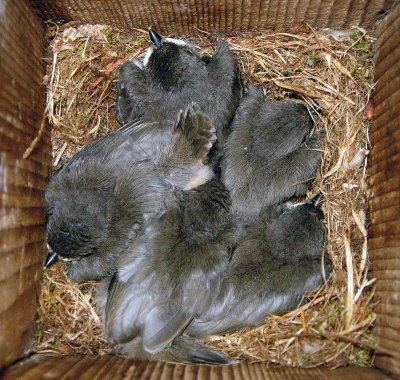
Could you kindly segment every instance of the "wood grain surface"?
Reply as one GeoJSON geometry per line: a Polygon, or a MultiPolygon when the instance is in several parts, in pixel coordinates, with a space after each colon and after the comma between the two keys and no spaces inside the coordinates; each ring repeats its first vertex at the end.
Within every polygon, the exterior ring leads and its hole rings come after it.
{"type": "Polygon", "coordinates": [[[104,356],[94,359],[80,356],[66,357],[35,356],[15,365],[3,373],[3,380],[59,379],[102,380],[114,379],[161,380],[173,379],[188,380],[234,380],[260,380],[264,379],[273,380],[331,380],[335,379],[346,380],[391,380],[391,377],[375,369],[369,368],[345,368],[333,370],[322,368],[305,369],[282,367],[269,367],[263,363],[251,363],[244,362],[238,365],[226,366],[199,366],[154,362],[141,362],[110,356],[104,356]]]}
{"type": "MultiPolygon", "coordinates": [[[[375,45],[376,77],[377,83],[373,99],[374,107],[374,125],[370,135],[372,147],[369,165],[369,219],[369,249],[372,271],[371,275],[377,278],[375,300],[378,304],[375,309],[377,316],[376,326],[374,330],[379,339],[380,345],[384,348],[400,354],[400,203],[400,67],[400,5],[399,3],[379,25],[376,32],[378,38],[375,45]]],[[[400,377],[400,361],[387,356],[377,355],[375,361],[376,365],[400,377]]]]}
{"type": "MultiPolygon", "coordinates": [[[[377,84],[374,99],[374,126],[371,131],[372,148],[369,169],[369,250],[374,277],[378,278],[376,296],[377,325],[375,331],[382,347],[400,353],[400,222],[400,129],[400,7],[397,0],[214,0],[207,1],[183,0],[148,1],[140,0],[0,0],[0,212],[0,298],[0,367],[9,364],[29,352],[35,331],[35,315],[40,268],[44,252],[44,205],[43,196],[51,160],[50,133],[47,127],[38,146],[27,159],[22,159],[23,154],[38,133],[45,105],[45,90],[41,85],[45,69],[43,21],[48,19],[95,23],[106,23],[120,26],[146,29],[152,25],[162,33],[198,33],[198,30],[227,32],[257,29],[286,30],[304,21],[315,27],[346,28],[356,24],[371,28],[379,18],[375,52],[377,84]],[[394,4],[398,4],[384,19],[385,14],[394,4]]],[[[131,379],[308,379],[391,379],[376,369],[350,368],[331,370],[324,368],[306,369],[269,367],[261,363],[248,363],[227,367],[189,366],[160,363],[144,363],[108,356],[92,359],[84,357],[56,357],[34,356],[13,366],[2,374],[4,379],[118,379],[122,378],[131,379]]],[[[400,364],[398,360],[377,354],[376,365],[400,377],[400,364]]]]}
{"type": "Polygon", "coordinates": [[[0,367],[14,361],[29,352],[33,343],[41,265],[44,253],[44,189],[47,182],[48,168],[51,158],[49,131],[47,130],[36,149],[26,160],[21,157],[34,139],[40,126],[45,105],[45,90],[41,85],[45,69],[44,54],[44,32],[41,21],[26,0],[2,0],[0,6],[0,198],[0,367]]]}
{"type": "Polygon", "coordinates": [[[366,27],[371,27],[377,18],[381,17],[397,0],[255,0],[211,0],[207,1],[185,0],[168,0],[158,1],[136,0],[33,0],[32,2],[40,15],[44,19],[62,19],[68,21],[77,21],[89,23],[101,23],[146,29],[151,26],[156,27],[161,33],[184,33],[197,32],[197,30],[224,32],[255,29],[286,30],[302,22],[306,22],[315,27],[344,28],[359,24],[366,27]]]}

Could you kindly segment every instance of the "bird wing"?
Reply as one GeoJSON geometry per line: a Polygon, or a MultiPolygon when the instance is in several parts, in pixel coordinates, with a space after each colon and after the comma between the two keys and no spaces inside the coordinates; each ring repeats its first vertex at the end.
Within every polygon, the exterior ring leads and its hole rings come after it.
{"type": "Polygon", "coordinates": [[[144,281],[140,283],[127,284],[115,279],[110,285],[106,307],[105,319],[106,331],[113,341],[120,343],[128,342],[140,335],[145,350],[150,353],[157,353],[169,344],[190,322],[192,318],[177,310],[173,311],[169,308],[168,300],[152,291],[150,284],[151,281],[144,281]]]}
{"type": "Polygon", "coordinates": [[[137,119],[126,123],[122,126],[116,131],[117,134],[126,135],[131,135],[133,136],[143,130],[155,124],[155,122],[151,122],[145,121],[141,118],[137,119]]]}
{"type": "Polygon", "coordinates": [[[155,353],[160,351],[170,343],[174,338],[180,334],[191,321],[192,317],[179,311],[172,313],[169,311],[167,305],[161,304],[160,306],[152,308],[146,317],[146,322],[142,334],[143,345],[145,350],[151,353],[155,353]]]}
{"type": "Polygon", "coordinates": [[[129,122],[115,132],[92,142],[87,145],[80,151],[75,154],[72,159],[67,162],[61,170],[65,169],[80,162],[87,161],[88,159],[108,163],[117,162],[121,168],[124,162],[127,166],[146,160],[150,160],[156,164],[163,157],[170,154],[171,138],[173,123],[167,121],[162,124],[155,122],[148,122],[140,119],[133,122],[129,122]]]}
{"type": "Polygon", "coordinates": [[[160,280],[151,258],[152,252],[151,238],[158,229],[158,224],[154,223],[146,228],[142,235],[128,252],[121,257],[119,270],[113,277],[108,290],[108,296],[105,311],[105,326],[107,334],[112,341],[119,343],[123,343],[140,336],[145,350],[150,353],[157,353],[166,346],[190,323],[192,316],[184,312],[171,301],[171,288],[160,280]]]}
{"type": "MultiPolygon", "coordinates": [[[[140,321],[140,314],[142,305],[149,301],[147,291],[149,284],[149,279],[145,279],[141,284],[131,284],[125,280],[126,275],[119,269],[114,275],[109,287],[105,311],[105,329],[107,334],[111,341],[119,343],[123,343],[131,340],[138,336],[141,330],[140,321]]],[[[144,257],[132,260],[129,270],[134,274],[143,263],[144,257]]]]}
{"type": "Polygon", "coordinates": [[[220,40],[218,43],[217,48],[212,58],[207,60],[207,68],[209,73],[212,77],[214,81],[221,85],[226,86],[231,83],[234,87],[228,89],[233,92],[234,96],[237,95],[239,100],[242,93],[243,88],[243,84],[241,79],[241,75],[235,58],[231,51],[227,42],[220,40]]]}
{"type": "Polygon", "coordinates": [[[121,144],[123,144],[125,139],[120,138],[114,134],[110,134],[106,136],[98,139],[88,144],[81,150],[74,155],[63,167],[63,170],[78,161],[82,161],[88,159],[102,159],[108,157],[110,153],[111,153],[120,147],[121,144]]]}
{"type": "MultiPolygon", "coordinates": [[[[216,51],[212,58],[208,60],[207,67],[208,76],[213,88],[218,90],[211,92],[212,100],[210,105],[211,109],[218,103],[218,112],[224,117],[213,120],[218,131],[218,139],[225,140],[229,134],[229,130],[232,119],[243,94],[243,82],[240,70],[236,60],[227,43],[223,41],[219,41],[216,51]]],[[[223,141],[218,142],[223,144],[223,141]]],[[[212,115],[215,113],[211,111],[212,115]]]]}
{"type": "Polygon", "coordinates": [[[203,248],[181,240],[179,216],[181,211],[179,207],[173,207],[168,212],[149,223],[130,251],[121,257],[117,278],[113,280],[110,286],[106,314],[106,330],[113,341],[122,343],[140,336],[145,350],[153,354],[163,349],[182,332],[195,316],[206,312],[219,292],[222,279],[222,273],[227,264],[225,248],[227,244],[224,239],[213,248],[206,246],[208,253],[203,252],[203,248]],[[221,258],[215,251],[221,252],[221,258]]]}
{"type": "Polygon", "coordinates": [[[132,61],[126,61],[121,67],[118,80],[115,107],[117,119],[123,124],[140,118],[142,115],[140,104],[140,99],[147,94],[146,75],[142,68],[132,61]]]}
{"type": "Polygon", "coordinates": [[[234,112],[242,95],[244,90],[243,79],[237,62],[228,45],[225,41],[219,41],[214,55],[208,67],[209,71],[214,74],[215,79],[221,81],[221,85],[231,83],[231,88],[228,89],[232,92],[231,98],[233,107],[232,112],[234,112]],[[221,73],[225,73],[225,75],[221,75],[221,73]]]}

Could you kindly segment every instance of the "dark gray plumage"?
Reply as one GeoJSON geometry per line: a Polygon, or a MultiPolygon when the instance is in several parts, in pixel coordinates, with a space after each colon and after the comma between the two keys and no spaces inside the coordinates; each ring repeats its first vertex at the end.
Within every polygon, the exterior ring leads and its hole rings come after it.
{"type": "Polygon", "coordinates": [[[309,135],[313,127],[313,122],[304,104],[283,101],[274,103],[266,99],[261,88],[251,86],[247,95],[243,97],[232,124],[232,132],[227,141],[225,148],[225,154],[221,165],[222,169],[222,180],[230,191],[233,204],[232,211],[250,222],[257,217],[261,209],[266,206],[279,203],[294,196],[304,195],[316,173],[321,154],[320,147],[320,138],[319,134],[309,135]]]}
{"type": "MultiPolygon", "coordinates": [[[[289,209],[286,205],[270,206],[262,211],[259,220],[247,228],[246,235],[235,250],[223,283],[221,293],[207,313],[194,320],[184,332],[188,335],[199,337],[208,335],[228,333],[247,326],[255,326],[261,324],[267,315],[284,313],[299,305],[306,291],[314,290],[323,283],[321,260],[324,251],[325,235],[325,230],[321,221],[322,213],[318,208],[310,204],[306,204],[289,209]]],[[[325,270],[327,274],[330,270],[330,263],[325,263],[325,270]]]]}
{"type": "Polygon", "coordinates": [[[58,172],[52,177],[46,190],[47,224],[47,238],[50,249],[66,260],[69,278],[77,282],[99,279],[113,274],[116,267],[116,260],[136,236],[145,220],[160,212],[174,199],[173,192],[177,189],[189,189],[207,181],[212,175],[212,171],[203,163],[215,139],[215,129],[196,104],[192,104],[179,113],[176,121],[168,134],[164,133],[159,123],[141,123],[124,127],[115,133],[91,143],[78,153],[58,172]]]}
{"type": "Polygon", "coordinates": [[[239,102],[242,92],[242,83],[239,69],[227,43],[220,41],[215,54],[211,57],[200,54],[197,48],[182,40],[175,40],[161,37],[154,31],[150,29],[150,34],[153,44],[146,56],[144,66],[136,62],[128,61],[121,68],[117,87],[116,108],[116,114],[119,121],[124,124],[139,119],[146,121],[155,121],[168,119],[192,102],[196,102],[204,113],[209,117],[211,122],[216,128],[218,140],[211,153],[215,168],[222,154],[223,143],[228,134],[228,128],[239,102]]]}
{"type": "Polygon", "coordinates": [[[229,193],[219,180],[214,179],[191,190],[178,192],[176,200],[161,217],[157,217],[148,223],[141,236],[136,239],[121,257],[118,263],[118,270],[108,290],[108,297],[105,314],[105,326],[107,335],[112,342],[118,343],[127,354],[133,357],[168,360],[176,360],[176,346],[180,347],[181,361],[192,362],[226,362],[230,360],[221,353],[207,350],[194,340],[179,336],[192,319],[207,312],[219,292],[223,276],[227,270],[232,248],[239,238],[240,233],[229,212],[230,204],[229,193]],[[182,342],[186,342],[187,350],[182,347],[182,342]]]}
{"type": "Polygon", "coordinates": [[[51,250],[67,261],[68,276],[73,280],[78,282],[99,279],[104,276],[112,274],[117,257],[126,247],[130,240],[134,239],[144,221],[145,215],[159,209],[162,204],[157,204],[165,187],[151,171],[148,165],[135,165],[125,170],[123,176],[118,175],[118,166],[102,161],[91,159],[70,164],[67,170],[59,173],[51,180],[46,191],[47,220],[47,240],[51,250]]]}

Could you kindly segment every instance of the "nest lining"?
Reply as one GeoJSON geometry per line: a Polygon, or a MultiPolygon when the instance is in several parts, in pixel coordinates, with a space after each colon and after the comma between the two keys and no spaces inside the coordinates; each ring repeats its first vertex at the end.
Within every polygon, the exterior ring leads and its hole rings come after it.
{"type": "MultiPolygon", "coordinates": [[[[317,176],[308,195],[322,192],[325,197],[323,208],[327,230],[327,254],[333,261],[333,274],[323,288],[307,295],[308,303],[282,316],[269,316],[261,327],[243,329],[238,333],[208,338],[206,344],[223,350],[235,358],[306,367],[323,364],[333,367],[352,365],[371,366],[377,343],[370,331],[375,318],[373,311],[374,280],[368,277],[366,217],[366,167],[369,145],[368,134],[373,113],[370,97],[373,87],[374,65],[371,51],[373,40],[364,30],[357,28],[347,31],[323,30],[318,32],[307,25],[302,25],[286,33],[269,33],[249,32],[225,36],[212,35],[201,31],[188,39],[209,54],[213,51],[220,36],[227,41],[237,57],[246,85],[257,84],[264,88],[269,98],[275,99],[300,98],[316,111],[314,117],[317,129],[325,131],[322,160],[317,176]]],[[[55,170],[91,140],[118,129],[119,125],[114,114],[115,84],[119,67],[127,60],[142,57],[149,45],[146,31],[128,31],[101,25],[83,25],[76,27],[50,25],[48,29],[49,47],[48,72],[44,79],[48,92],[46,115],[52,128],[53,165],[55,170]]],[[[93,301],[95,283],[74,284],[66,277],[62,264],[58,264],[44,272],[39,311],[36,351],[64,354],[86,354],[90,356],[117,351],[108,345],[102,333],[102,325],[93,301]]]]}

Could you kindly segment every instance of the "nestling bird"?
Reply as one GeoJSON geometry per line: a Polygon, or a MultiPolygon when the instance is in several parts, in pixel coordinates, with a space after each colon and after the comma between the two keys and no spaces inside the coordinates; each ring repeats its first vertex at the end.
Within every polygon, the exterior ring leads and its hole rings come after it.
{"type": "MultiPolygon", "coordinates": [[[[233,332],[243,327],[260,325],[268,314],[280,314],[291,310],[300,304],[305,292],[317,289],[324,281],[321,262],[325,241],[325,229],[321,221],[322,213],[318,206],[308,203],[295,207],[284,204],[269,206],[263,210],[258,220],[246,229],[246,236],[241,240],[233,254],[229,267],[225,275],[220,294],[205,314],[193,320],[184,333],[196,337],[233,332]]],[[[330,263],[325,260],[325,274],[329,275],[330,263]]]]}
{"type": "Polygon", "coordinates": [[[261,209],[266,206],[279,203],[292,197],[304,195],[316,173],[321,156],[320,145],[320,135],[316,133],[310,136],[313,126],[313,122],[306,108],[303,104],[288,101],[272,102],[266,99],[261,88],[251,86],[247,94],[243,98],[237,111],[231,127],[232,131],[225,145],[225,154],[221,164],[222,172],[222,180],[231,193],[233,205],[232,210],[242,218],[250,222],[256,219],[261,209]]]}
{"type": "Polygon", "coordinates": [[[204,113],[209,117],[211,122],[216,128],[218,140],[211,153],[211,159],[216,167],[222,154],[223,143],[228,133],[228,128],[242,95],[242,80],[236,61],[227,43],[220,41],[213,56],[201,55],[198,48],[185,41],[161,37],[156,31],[150,29],[149,32],[152,43],[142,65],[137,62],[128,61],[121,67],[118,81],[116,103],[115,107],[118,120],[123,124],[137,120],[150,121],[156,121],[168,119],[192,102],[196,102],[204,113]]]}
{"type": "MultiPolygon", "coordinates": [[[[194,362],[223,363],[230,361],[223,353],[208,350],[198,342],[181,334],[192,319],[207,312],[220,290],[223,277],[227,269],[232,249],[240,236],[240,232],[229,211],[230,205],[229,193],[219,180],[212,179],[206,183],[190,190],[177,192],[176,201],[160,216],[147,223],[142,235],[135,240],[120,258],[118,262],[118,269],[108,289],[108,297],[105,309],[105,330],[110,341],[118,344],[129,356],[142,359],[194,362]]],[[[103,290],[100,302],[104,305],[105,294],[103,290]]]]}
{"type": "Polygon", "coordinates": [[[206,117],[194,103],[179,113],[169,133],[165,133],[159,123],[150,123],[129,125],[110,135],[91,143],[78,153],[58,172],[52,177],[46,190],[47,224],[47,236],[50,252],[46,262],[47,267],[59,257],[67,261],[68,277],[77,282],[99,279],[114,274],[117,259],[139,232],[145,220],[163,210],[174,197],[175,190],[192,188],[209,180],[213,175],[212,170],[203,164],[216,137],[214,128],[206,117]]]}

